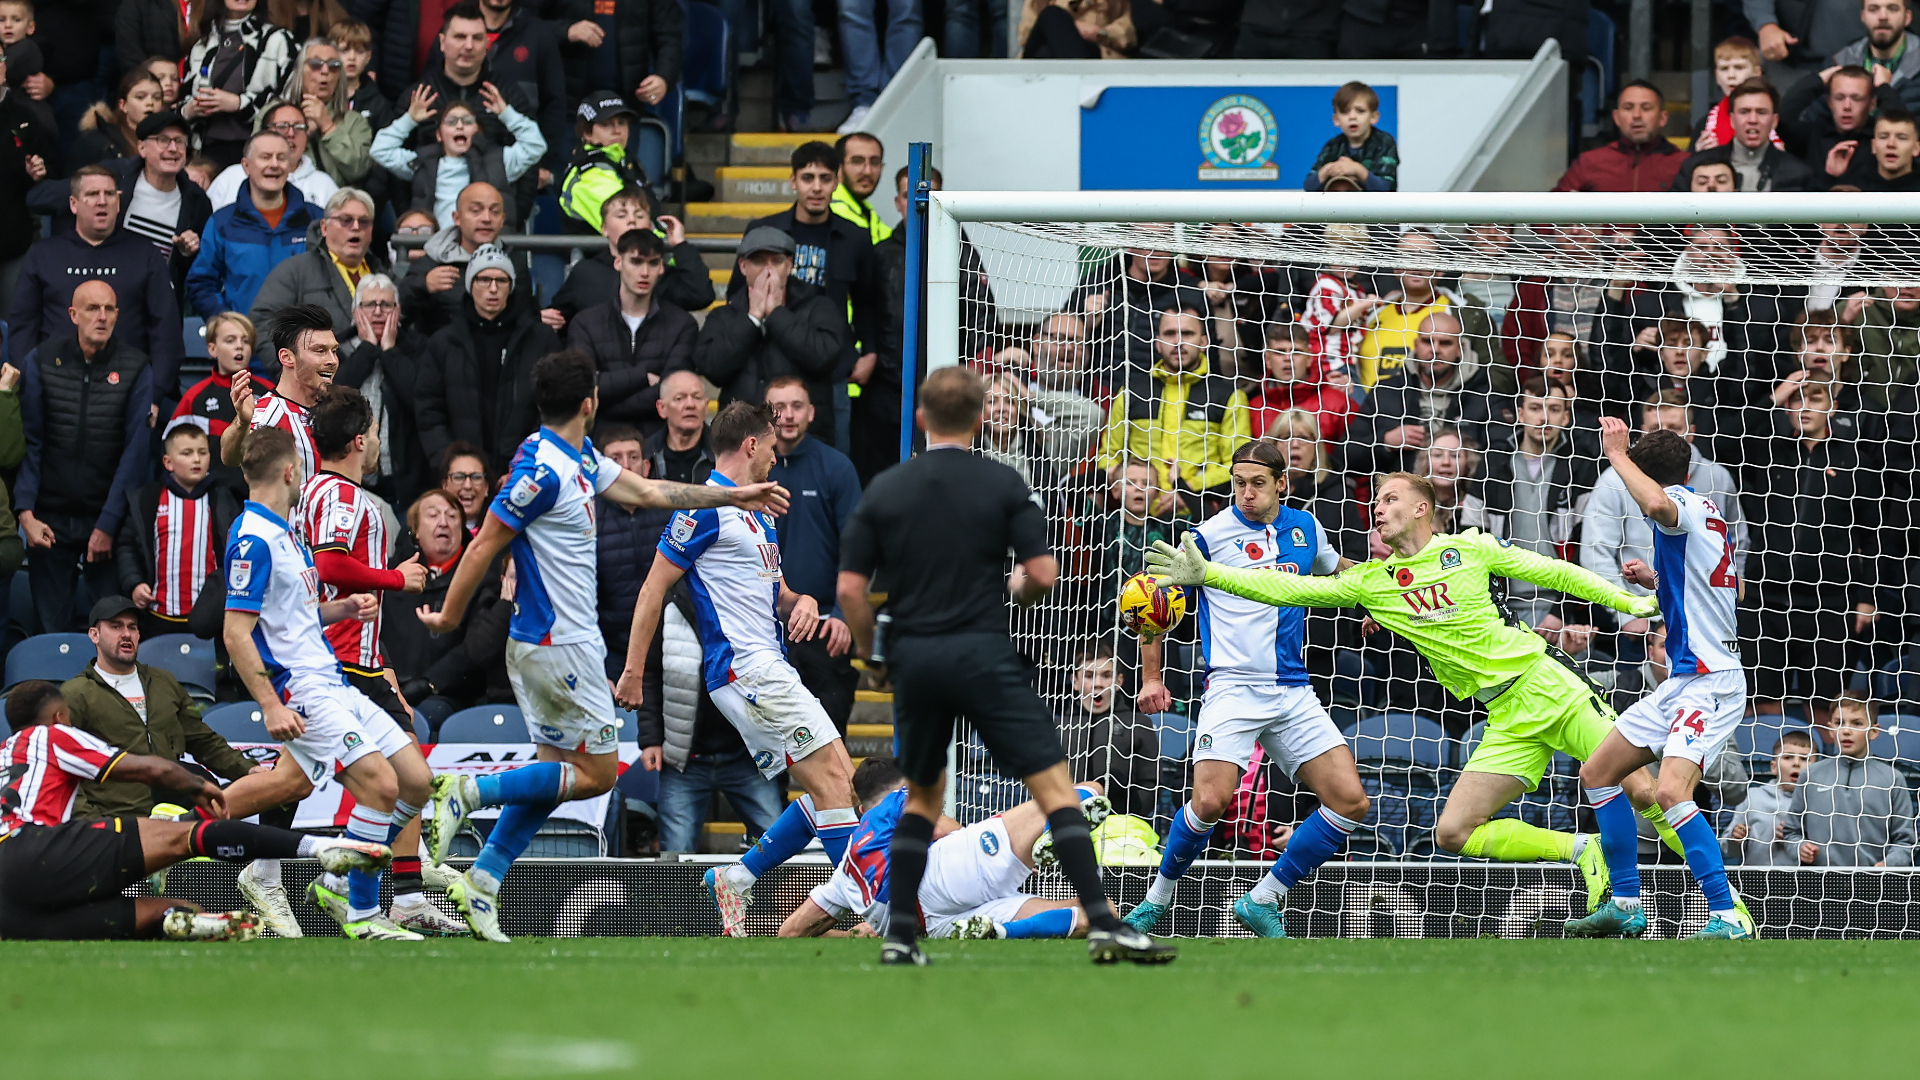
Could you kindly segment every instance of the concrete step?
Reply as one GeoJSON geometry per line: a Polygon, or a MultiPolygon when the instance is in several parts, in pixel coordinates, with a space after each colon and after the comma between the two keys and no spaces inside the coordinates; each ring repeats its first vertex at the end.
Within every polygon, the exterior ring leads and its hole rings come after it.
{"type": "Polygon", "coordinates": [[[685,224],[690,233],[720,233],[737,235],[743,233],[749,221],[783,211],[790,206],[791,202],[710,202],[687,204],[685,224]]]}
{"type": "Polygon", "coordinates": [[[685,136],[685,156],[689,164],[697,167],[701,173],[708,173],[714,167],[729,164],[729,137],[723,134],[705,133],[690,133],[685,136]]]}
{"type": "Polygon", "coordinates": [[[721,201],[754,202],[758,201],[791,200],[795,195],[790,181],[791,169],[785,165],[726,165],[717,167],[715,172],[721,201]]]}
{"type": "Polygon", "coordinates": [[[731,135],[729,143],[729,166],[749,166],[753,165],[790,167],[791,153],[800,145],[820,138],[815,133],[741,132],[731,135]]]}

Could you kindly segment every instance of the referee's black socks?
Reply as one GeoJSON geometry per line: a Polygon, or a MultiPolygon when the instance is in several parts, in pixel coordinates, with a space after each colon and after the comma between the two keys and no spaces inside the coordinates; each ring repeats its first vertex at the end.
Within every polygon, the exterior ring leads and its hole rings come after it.
{"type": "Polygon", "coordinates": [[[189,837],[189,848],[193,855],[213,858],[222,861],[245,863],[258,859],[288,859],[300,857],[302,834],[282,829],[235,820],[209,820],[195,824],[189,837]]]}
{"type": "Polygon", "coordinates": [[[928,849],[933,839],[934,821],[909,811],[901,813],[890,846],[888,881],[890,891],[888,939],[910,943],[919,936],[921,916],[918,901],[918,890],[928,862],[928,849]]]}
{"type": "Polygon", "coordinates": [[[1074,888],[1091,928],[1097,930],[1117,930],[1121,926],[1104,891],[1104,885],[1085,816],[1078,804],[1052,811],[1047,818],[1053,837],[1053,849],[1062,870],[1074,888]]]}

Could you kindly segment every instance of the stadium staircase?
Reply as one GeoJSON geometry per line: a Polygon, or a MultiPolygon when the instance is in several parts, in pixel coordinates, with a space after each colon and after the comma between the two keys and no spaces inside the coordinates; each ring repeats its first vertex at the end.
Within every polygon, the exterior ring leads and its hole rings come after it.
{"type": "Polygon", "coordinates": [[[794,149],[806,141],[835,139],[832,133],[737,133],[729,134],[689,134],[686,139],[686,157],[695,174],[712,182],[716,193],[713,201],[687,203],[678,208],[690,238],[701,248],[708,273],[715,285],[716,297],[723,297],[735,261],[733,252],[749,221],[787,209],[792,204],[789,159],[794,149]]]}

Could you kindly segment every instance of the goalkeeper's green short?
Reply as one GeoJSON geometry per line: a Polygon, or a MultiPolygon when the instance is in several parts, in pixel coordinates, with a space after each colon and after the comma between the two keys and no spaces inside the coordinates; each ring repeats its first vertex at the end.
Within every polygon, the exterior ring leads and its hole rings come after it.
{"type": "Polygon", "coordinates": [[[1525,782],[1527,792],[1536,789],[1557,750],[1581,761],[1589,759],[1615,725],[1616,713],[1584,678],[1550,656],[1543,656],[1488,706],[1489,717],[1481,740],[1462,770],[1515,776],[1525,782]]]}

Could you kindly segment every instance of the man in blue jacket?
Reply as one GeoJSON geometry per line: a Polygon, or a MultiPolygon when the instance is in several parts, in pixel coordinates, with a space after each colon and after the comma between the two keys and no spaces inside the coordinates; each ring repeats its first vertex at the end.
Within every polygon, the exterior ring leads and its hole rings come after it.
{"type": "Polygon", "coordinates": [[[804,682],[843,734],[851,713],[858,677],[850,663],[851,635],[836,606],[841,534],[863,495],[856,471],[849,457],[807,433],[816,413],[804,381],[790,375],[776,378],[766,388],[765,401],[774,414],[776,460],[769,477],[787,488],[791,501],[788,513],[776,522],[783,574],[789,589],[816,598],[822,615],[823,632],[806,641],[788,641],[788,657],[804,682]]]}
{"type": "Polygon", "coordinates": [[[241,163],[247,179],[234,203],[215,212],[209,221],[197,258],[187,277],[188,296],[195,311],[204,319],[225,311],[248,312],[267,275],[283,260],[306,251],[309,226],[324,216],[321,208],[307,203],[298,189],[287,183],[292,164],[291,146],[285,137],[270,131],[261,131],[249,140],[241,163]]]}

